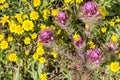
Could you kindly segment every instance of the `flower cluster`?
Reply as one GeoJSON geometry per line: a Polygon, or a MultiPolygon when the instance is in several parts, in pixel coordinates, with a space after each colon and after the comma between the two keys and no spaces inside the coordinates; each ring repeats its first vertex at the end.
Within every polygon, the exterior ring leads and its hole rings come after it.
{"type": "Polygon", "coordinates": [[[91,61],[97,63],[95,64],[99,64],[99,60],[101,59],[101,52],[100,48],[94,48],[96,49],[92,49],[87,51],[87,55],[90,59],[91,61]]]}

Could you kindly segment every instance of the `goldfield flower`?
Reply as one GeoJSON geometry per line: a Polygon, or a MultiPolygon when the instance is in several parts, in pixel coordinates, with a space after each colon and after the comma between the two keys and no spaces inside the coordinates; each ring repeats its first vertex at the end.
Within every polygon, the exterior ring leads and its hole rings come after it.
{"type": "Polygon", "coordinates": [[[35,33],[31,34],[31,38],[34,39],[38,38],[37,37],[37,35],[38,34],[35,33]]]}
{"type": "Polygon", "coordinates": [[[82,0],[76,0],[76,3],[80,3],[84,1],[82,0]]]}
{"type": "Polygon", "coordinates": [[[36,7],[40,6],[41,2],[41,0],[33,0],[33,4],[35,8],[36,7]]]}
{"type": "Polygon", "coordinates": [[[88,30],[89,29],[89,25],[87,24],[85,24],[85,29],[88,30]]]}
{"type": "Polygon", "coordinates": [[[2,41],[0,44],[0,48],[3,49],[3,50],[8,48],[8,42],[6,41],[2,41]]]}
{"type": "Polygon", "coordinates": [[[82,8],[83,12],[89,17],[91,17],[91,16],[99,14],[98,10],[99,6],[95,3],[92,1],[88,1],[90,2],[85,3],[82,8]]]}
{"type": "Polygon", "coordinates": [[[99,9],[99,13],[104,17],[109,15],[109,13],[106,9],[102,7],[102,8],[99,9]]]}
{"type": "Polygon", "coordinates": [[[110,70],[114,72],[118,72],[120,68],[119,63],[120,62],[112,62],[110,65],[110,70]]]}
{"type": "Polygon", "coordinates": [[[41,57],[44,53],[44,50],[42,46],[38,46],[37,51],[36,49],[36,54],[40,55],[41,57]]]}
{"type": "Polygon", "coordinates": [[[43,18],[46,20],[50,14],[50,10],[46,9],[44,9],[43,12],[43,18]]]}
{"type": "Polygon", "coordinates": [[[73,37],[74,41],[74,45],[78,47],[81,47],[83,42],[82,38],[77,34],[76,33],[73,37]]]}
{"type": "Polygon", "coordinates": [[[25,53],[25,55],[29,55],[29,50],[26,50],[25,53]]]}
{"type": "Polygon", "coordinates": [[[4,0],[0,0],[0,3],[4,3],[6,1],[4,0]]]}
{"type": "Polygon", "coordinates": [[[52,17],[53,16],[56,16],[59,12],[59,10],[57,9],[53,9],[51,12],[52,17]]]}
{"type": "Polygon", "coordinates": [[[118,37],[117,36],[113,34],[111,37],[111,39],[113,42],[117,42],[118,41],[118,37]]]}
{"type": "Polygon", "coordinates": [[[8,22],[8,18],[10,17],[5,15],[1,18],[0,23],[2,23],[2,26],[4,26],[4,24],[8,22]]]}
{"type": "Polygon", "coordinates": [[[87,55],[91,61],[92,62],[96,62],[94,63],[99,64],[99,60],[101,59],[101,52],[100,48],[95,48],[87,51],[87,55]]]}
{"type": "Polygon", "coordinates": [[[109,23],[112,28],[115,24],[115,22],[114,21],[110,21],[109,23]]]}
{"type": "Polygon", "coordinates": [[[27,36],[24,40],[24,44],[28,45],[29,44],[30,44],[31,39],[28,37],[27,36]]]}
{"type": "Polygon", "coordinates": [[[115,22],[120,22],[120,19],[117,15],[117,20],[116,18],[115,22]]]}
{"type": "Polygon", "coordinates": [[[22,25],[22,28],[26,31],[33,30],[34,26],[33,22],[29,20],[25,20],[22,25]]]}
{"type": "Polygon", "coordinates": [[[47,80],[47,74],[45,73],[41,74],[40,75],[40,80],[47,80]]]}
{"type": "Polygon", "coordinates": [[[34,11],[33,10],[30,14],[30,19],[33,20],[37,20],[39,17],[38,12],[34,11]]]}
{"type": "Polygon", "coordinates": [[[9,61],[13,61],[13,62],[17,61],[18,57],[17,57],[16,53],[12,53],[8,55],[8,59],[9,61]]]}
{"type": "Polygon", "coordinates": [[[38,37],[38,41],[42,43],[47,43],[54,40],[53,33],[52,29],[48,29],[50,28],[43,30],[42,30],[39,35],[38,37]]]}
{"type": "Polygon", "coordinates": [[[118,55],[118,59],[120,59],[120,52],[118,55]]]}
{"type": "Polygon", "coordinates": [[[15,32],[16,28],[17,25],[12,23],[12,25],[11,23],[9,29],[10,31],[11,32],[15,32]]]}
{"type": "Polygon", "coordinates": [[[46,60],[44,57],[40,57],[39,60],[40,63],[43,64],[47,61],[46,60]]]}
{"type": "Polygon", "coordinates": [[[23,19],[22,18],[22,14],[18,13],[15,15],[15,17],[19,23],[22,23],[23,19]]]}
{"type": "Polygon", "coordinates": [[[88,43],[89,45],[90,50],[91,49],[95,48],[95,44],[91,41],[89,41],[88,43]]]}
{"type": "Polygon", "coordinates": [[[0,40],[1,42],[4,38],[4,35],[2,34],[0,34],[0,40]]]}
{"type": "Polygon", "coordinates": [[[66,11],[60,11],[56,17],[55,18],[56,21],[61,24],[64,25],[68,22],[68,15],[66,11]]]}
{"type": "Polygon", "coordinates": [[[40,27],[41,30],[43,30],[47,28],[48,27],[44,24],[41,24],[40,27]]]}
{"type": "Polygon", "coordinates": [[[8,3],[4,3],[3,6],[5,8],[9,8],[9,4],[8,3]]]}
{"type": "Polygon", "coordinates": [[[9,42],[13,41],[13,37],[9,36],[7,39],[8,43],[9,42]]]}
{"type": "Polygon", "coordinates": [[[14,33],[21,34],[25,31],[23,29],[19,24],[18,26],[16,26],[15,31],[16,32],[14,33]]]}
{"type": "Polygon", "coordinates": [[[57,52],[53,52],[50,54],[52,54],[54,58],[56,58],[58,54],[57,52]]]}
{"type": "Polygon", "coordinates": [[[107,29],[106,27],[102,27],[101,30],[102,33],[105,33],[107,29]]]}
{"type": "Polygon", "coordinates": [[[34,53],[32,57],[35,61],[38,60],[39,55],[36,53],[34,53]]]}

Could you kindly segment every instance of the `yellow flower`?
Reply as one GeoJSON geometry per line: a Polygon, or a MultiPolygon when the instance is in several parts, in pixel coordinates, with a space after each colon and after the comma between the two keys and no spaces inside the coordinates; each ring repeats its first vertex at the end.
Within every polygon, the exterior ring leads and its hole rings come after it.
{"type": "Polygon", "coordinates": [[[116,18],[115,22],[120,22],[120,18],[118,16],[117,19],[116,18]]]}
{"type": "Polygon", "coordinates": [[[9,42],[13,41],[13,37],[9,36],[7,39],[8,43],[9,42]]]}
{"type": "Polygon", "coordinates": [[[4,3],[3,6],[4,8],[8,8],[9,6],[9,4],[8,3],[4,3]]]}
{"type": "Polygon", "coordinates": [[[0,5],[0,10],[4,9],[4,6],[2,5],[0,5]]]}
{"type": "Polygon", "coordinates": [[[76,0],[76,3],[80,3],[84,1],[82,0],[76,0]]]}
{"type": "Polygon", "coordinates": [[[44,9],[43,12],[43,18],[46,19],[47,19],[48,15],[49,17],[50,11],[48,9],[44,9]]]}
{"type": "Polygon", "coordinates": [[[111,38],[111,39],[113,42],[117,42],[118,40],[117,36],[116,35],[112,35],[111,38]]]}
{"type": "Polygon", "coordinates": [[[118,57],[120,60],[120,54],[119,52],[118,57]]]}
{"type": "Polygon", "coordinates": [[[53,30],[55,30],[55,26],[53,25],[52,25],[49,27],[53,30]]]}
{"type": "Polygon", "coordinates": [[[26,50],[25,53],[27,55],[29,55],[29,50],[26,50]]]}
{"type": "Polygon", "coordinates": [[[34,32],[31,36],[32,39],[35,39],[37,36],[36,32],[35,34],[34,32]]]}
{"type": "Polygon", "coordinates": [[[25,19],[27,18],[27,15],[23,15],[22,18],[25,19]]]}
{"type": "Polygon", "coordinates": [[[41,74],[40,75],[40,80],[47,80],[47,74],[45,73],[41,74]]]}
{"type": "Polygon", "coordinates": [[[91,41],[89,43],[88,41],[89,47],[91,49],[95,48],[95,44],[91,41]]]}
{"type": "Polygon", "coordinates": [[[102,33],[105,33],[107,28],[106,27],[102,27],[101,29],[102,33]]]}
{"type": "Polygon", "coordinates": [[[89,28],[88,24],[85,24],[85,29],[88,30],[89,28]]]}
{"type": "Polygon", "coordinates": [[[59,10],[57,9],[53,9],[51,13],[52,16],[56,16],[58,14],[59,10]]]}
{"type": "Polygon", "coordinates": [[[43,30],[47,28],[45,24],[41,24],[41,27],[40,25],[41,30],[43,30]]]}
{"type": "Polygon", "coordinates": [[[37,60],[39,56],[38,54],[34,53],[32,57],[33,57],[34,60],[37,60]]]}
{"type": "Polygon", "coordinates": [[[61,30],[58,30],[57,33],[58,35],[61,34],[61,30]]]}
{"type": "Polygon", "coordinates": [[[15,33],[20,34],[22,34],[24,31],[20,25],[18,25],[17,27],[16,25],[15,32],[15,33]]]}
{"type": "Polygon", "coordinates": [[[64,0],[65,3],[68,3],[73,4],[74,2],[74,0],[64,0]]]}
{"type": "Polygon", "coordinates": [[[56,58],[58,54],[59,53],[54,52],[50,53],[52,54],[54,58],[56,58]]]}
{"type": "Polygon", "coordinates": [[[37,47],[36,53],[41,56],[44,54],[44,50],[42,46],[38,46],[38,49],[37,47]]]}
{"type": "Polygon", "coordinates": [[[120,78],[118,79],[119,80],[120,80],[120,78]]]}
{"type": "Polygon", "coordinates": [[[115,22],[111,21],[109,23],[112,28],[115,24],[115,22]]]}
{"type": "Polygon", "coordinates": [[[37,45],[38,47],[42,46],[42,42],[41,44],[38,40],[37,45]]]}
{"type": "Polygon", "coordinates": [[[119,63],[117,62],[112,62],[110,65],[110,70],[114,72],[115,72],[119,71],[120,67],[119,68],[119,63]]]}
{"type": "Polygon", "coordinates": [[[15,30],[16,26],[16,24],[10,24],[9,30],[11,31],[9,32],[15,32],[16,28],[15,30]]]}
{"type": "Polygon", "coordinates": [[[30,44],[31,39],[28,37],[24,39],[24,43],[26,44],[30,44]]]}
{"type": "Polygon", "coordinates": [[[15,18],[17,18],[17,21],[21,23],[22,23],[23,19],[22,18],[22,14],[18,13],[15,15],[15,18]]]}
{"type": "Polygon", "coordinates": [[[104,17],[108,15],[109,15],[109,13],[106,9],[102,7],[102,8],[99,9],[100,14],[104,17]]]}
{"type": "Polygon", "coordinates": [[[33,0],[33,3],[34,7],[38,7],[41,3],[41,1],[39,0],[33,0]]]}
{"type": "Polygon", "coordinates": [[[3,40],[4,36],[3,34],[0,34],[0,41],[3,40]]]}
{"type": "Polygon", "coordinates": [[[34,26],[33,22],[29,20],[25,20],[22,25],[22,28],[26,31],[33,30],[34,26]]]}
{"type": "Polygon", "coordinates": [[[17,57],[18,58],[15,53],[12,53],[8,55],[8,59],[9,61],[13,61],[13,62],[17,61],[17,57]]]}
{"type": "Polygon", "coordinates": [[[46,60],[44,57],[40,57],[39,60],[40,63],[43,64],[47,61],[46,60]]]}
{"type": "Polygon", "coordinates": [[[0,48],[3,49],[7,49],[8,47],[8,42],[6,41],[2,41],[0,44],[0,48]]]}
{"type": "Polygon", "coordinates": [[[0,23],[1,21],[2,25],[3,27],[5,23],[9,21],[8,20],[9,16],[4,15],[1,20],[0,23]]]}
{"type": "Polygon", "coordinates": [[[37,20],[39,17],[38,12],[34,11],[33,10],[30,14],[30,19],[33,20],[37,20]]]}
{"type": "Polygon", "coordinates": [[[4,0],[0,0],[0,3],[4,3],[6,1],[4,0]]]}
{"type": "Polygon", "coordinates": [[[78,41],[80,36],[79,34],[75,34],[73,37],[75,41],[78,41]]]}
{"type": "Polygon", "coordinates": [[[26,2],[26,0],[22,0],[22,2],[26,2]]]}

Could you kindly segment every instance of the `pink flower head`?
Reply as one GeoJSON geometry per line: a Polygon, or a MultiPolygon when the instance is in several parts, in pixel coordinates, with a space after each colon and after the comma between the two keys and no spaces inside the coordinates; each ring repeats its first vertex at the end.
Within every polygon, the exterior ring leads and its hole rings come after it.
{"type": "Polygon", "coordinates": [[[42,43],[47,43],[54,40],[53,33],[52,29],[45,29],[41,31],[38,37],[38,41],[42,43]]]}
{"type": "Polygon", "coordinates": [[[60,11],[55,19],[57,22],[63,25],[65,25],[66,24],[68,20],[68,16],[66,11],[60,11]]]}
{"type": "Polygon", "coordinates": [[[108,50],[110,50],[115,51],[117,47],[117,44],[113,43],[114,42],[110,42],[107,44],[108,50]]]}
{"type": "Polygon", "coordinates": [[[88,1],[90,2],[85,3],[83,7],[82,8],[83,12],[89,17],[93,16],[94,15],[99,14],[98,11],[98,5],[92,1],[88,1]]]}
{"type": "Polygon", "coordinates": [[[78,41],[74,40],[74,45],[78,47],[81,47],[83,42],[82,38],[80,36],[78,41]]]}
{"type": "Polygon", "coordinates": [[[100,48],[96,48],[98,49],[92,49],[87,51],[87,56],[90,58],[91,62],[96,62],[94,63],[99,64],[99,61],[101,57],[101,52],[100,48]]]}

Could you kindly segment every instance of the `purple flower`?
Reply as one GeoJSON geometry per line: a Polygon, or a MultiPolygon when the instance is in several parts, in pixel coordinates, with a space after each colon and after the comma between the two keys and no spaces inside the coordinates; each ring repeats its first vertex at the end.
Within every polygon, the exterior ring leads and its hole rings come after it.
{"type": "Polygon", "coordinates": [[[44,29],[46,30],[42,30],[39,35],[38,37],[38,41],[42,43],[47,43],[54,40],[53,33],[52,29],[44,29]]]}
{"type": "Polygon", "coordinates": [[[83,42],[82,38],[80,36],[78,41],[74,40],[74,45],[78,47],[81,47],[83,42]]]}
{"type": "Polygon", "coordinates": [[[83,12],[89,17],[94,16],[92,15],[98,14],[98,5],[92,1],[88,1],[90,2],[85,3],[83,7],[82,8],[83,12]]]}
{"type": "Polygon", "coordinates": [[[87,51],[87,56],[90,58],[91,62],[96,62],[94,63],[99,64],[99,61],[101,57],[101,52],[100,48],[96,48],[98,49],[92,49],[87,51]]]}
{"type": "Polygon", "coordinates": [[[113,43],[114,42],[110,42],[107,44],[108,50],[115,51],[117,47],[117,44],[113,43]]]}
{"type": "Polygon", "coordinates": [[[57,22],[63,25],[65,25],[66,24],[68,20],[68,16],[66,12],[67,11],[60,11],[55,19],[57,22]]]}

